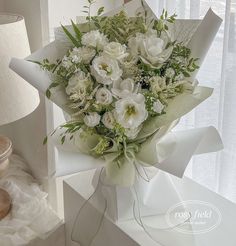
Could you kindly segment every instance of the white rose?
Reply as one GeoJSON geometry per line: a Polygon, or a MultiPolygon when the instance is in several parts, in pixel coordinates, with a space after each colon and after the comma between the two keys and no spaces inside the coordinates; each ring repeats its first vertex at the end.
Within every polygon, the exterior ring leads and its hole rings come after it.
{"type": "Polygon", "coordinates": [[[107,85],[112,83],[120,78],[122,74],[122,70],[120,68],[117,60],[105,56],[101,56],[95,58],[92,63],[91,70],[92,75],[96,78],[97,82],[107,85]]]}
{"type": "Polygon", "coordinates": [[[133,79],[129,78],[128,79],[122,80],[118,80],[113,83],[113,88],[111,90],[113,94],[121,98],[123,98],[134,92],[135,88],[135,83],[133,79]]]}
{"type": "Polygon", "coordinates": [[[93,127],[97,126],[100,122],[101,117],[98,113],[94,112],[92,112],[90,113],[84,117],[84,123],[89,127],[93,127]]]}
{"type": "Polygon", "coordinates": [[[141,94],[132,94],[128,97],[124,98],[117,101],[115,105],[115,114],[116,120],[122,127],[132,129],[137,128],[141,123],[147,119],[148,115],[148,113],[145,107],[145,99],[143,95],[141,94]]]}
{"type": "Polygon", "coordinates": [[[129,47],[133,53],[138,53],[141,57],[141,58],[145,63],[150,64],[154,66],[158,66],[165,62],[170,56],[173,50],[173,46],[166,47],[169,41],[169,40],[166,34],[164,34],[160,37],[158,37],[155,33],[153,34],[146,34],[148,35],[138,34],[129,40],[129,47]]]}
{"type": "Polygon", "coordinates": [[[166,82],[165,78],[159,76],[155,76],[151,78],[150,78],[149,82],[150,84],[151,90],[153,93],[157,93],[163,90],[166,86],[166,82]]]}
{"type": "Polygon", "coordinates": [[[82,44],[86,46],[96,48],[100,50],[102,50],[103,49],[106,44],[107,46],[108,41],[107,37],[103,34],[101,33],[97,30],[94,30],[87,33],[82,36],[82,44]]]}
{"type": "Polygon", "coordinates": [[[103,88],[99,88],[96,93],[96,99],[97,103],[104,105],[108,105],[112,103],[113,100],[112,95],[110,91],[104,87],[103,88]]]}
{"type": "Polygon", "coordinates": [[[143,41],[144,39],[145,41],[145,35],[141,33],[137,33],[135,37],[131,37],[128,41],[128,46],[132,55],[133,56],[135,57],[139,55],[140,53],[140,48],[143,41]]]}
{"type": "Polygon", "coordinates": [[[164,108],[164,106],[158,99],[155,103],[154,101],[153,107],[153,111],[159,114],[161,114],[164,108]]]}
{"type": "Polygon", "coordinates": [[[112,58],[120,60],[126,57],[127,55],[128,57],[128,53],[126,53],[126,46],[121,44],[117,42],[111,42],[107,44],[104,48],[104,54],[107,55],[112,58]]]}
{"type": "Polygon", "coordinates": [[[89,64],[94,56],[96,55],[96,51],[92,48],[86,47],[81,47],[77,49],[79,50],[78,51],[82,60],[85,64],[89,64]]]}
{"type": "Polygon", "coordinates": [[[78,72],[69,79],[68,84],[66,88],[66,93],[69,95],[74,95],[74,98],[80,99],[82,100],[85,96],[90,88],[92,84],[92,82],[90,76],[85,74],[83,71],[79,70],[78,72]]]}
{"type": "Polygon", "coordinates": [[[107,112],[103,115],[102,119],[102,123],[105,124],[103,125],[109,129],[113,129],[116,121],[115,120],[114,116],[112,112],[107,112]]]}
{"type": "Polygon", "coordinates": [[[139,126],[139,127],[131,129],[125,129],[125,134],[128,138],[132,140],[136,138],[142,127],[142,125],[139,126]]]}

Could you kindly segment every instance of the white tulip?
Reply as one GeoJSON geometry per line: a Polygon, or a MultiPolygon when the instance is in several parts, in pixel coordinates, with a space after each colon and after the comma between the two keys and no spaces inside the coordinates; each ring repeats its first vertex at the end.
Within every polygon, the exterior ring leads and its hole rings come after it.
{"type": "Polygon", "coordinates": [[[127,97],[119,100],[118,100],[115,105],[115,114],[116,120],[122,127],[132,129],[136,128],[146,120],[148,116],[148,113],[145,106],[145,99],[143,95],[141,94],[132,94],[127,97]]]}

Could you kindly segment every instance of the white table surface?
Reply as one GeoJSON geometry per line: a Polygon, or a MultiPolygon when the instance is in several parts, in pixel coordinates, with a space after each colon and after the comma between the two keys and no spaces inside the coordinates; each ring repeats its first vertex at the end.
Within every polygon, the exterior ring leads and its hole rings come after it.
{"type": "MultiPolygon", "coordinates": [[[[207,189],[187,178],[179,179],[173,177],[173,182],[174,182],[181,195],[184,200],[198,200],[208,202],[216,206],[219,210],[222,216],[222,220],[219,226],[213,230],[207,233],[198,235],[195,236],[196,242],[195,246],[236,246],[236,205],[213,192],[207,189]]],[[[79,207],[93,192],[93,188],[91,182],[94,172],[94,170],[90,171],[82,172],[77,175],[75,175],[64,181],[65,213],[65,219],[67,235],[68,239],[71,234],[71,221],[75,216],[79,207]],[[68,196],[69,191],[73,192],[68,196]],[[74,204],[79,201],[80,204],[74,204]],[[75,197],[80,197],[79,200],[75,197]],[[68,215],[69,212],[72,215],[68,215]]],[[[114,224],[110,220],[106,219],[96,239],[96,243],[92,246],[104,246],[102,243],[106,242],[106,246],[117,246],[113,243],[109,244],[109,237],[112,243],[112,236],[116,241],[115,237],[120,233],[112,232],[111,227],[114,227],[125,235],[126,239],[123,238],[124,242],[116,245],[128,246],[132,245],[155,246],[162,246],[153,241],[134,220],[131,220],[114,224]]],[[[67,240],[67,246],[78,245],[70,243],[70,240],[67,240]]]]}

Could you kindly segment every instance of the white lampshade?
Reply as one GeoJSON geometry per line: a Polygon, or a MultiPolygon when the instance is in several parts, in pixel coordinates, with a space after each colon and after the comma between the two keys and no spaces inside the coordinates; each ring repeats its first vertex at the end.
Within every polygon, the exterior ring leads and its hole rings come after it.
{"type": "Polygon", "coordinates": [[[0,126],[17,120],[24,117],[29,114],[35,110],[39,103],[39,96],[37,90],[35,89],[9,68],[9,64],[12,57],[25,58],[30,54],[30,50],[25,24],[24,19],[22,16],[11,14],[0,14],[0,126]]]}

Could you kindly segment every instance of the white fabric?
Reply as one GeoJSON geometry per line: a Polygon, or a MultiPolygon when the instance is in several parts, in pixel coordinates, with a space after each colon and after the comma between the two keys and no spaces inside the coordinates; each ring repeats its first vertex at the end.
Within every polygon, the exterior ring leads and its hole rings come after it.
{"type": "MultiPolygon", "coordinates": [[[[197,77],[201,85],[215,88],[213,96],[193,112],[184,117],[176,129],[182,129],[200,127],[211,125],[215,126],[219,130],[223,140],[225,148],[218,154],[210,154],[194,158],[186,174],[191,177],[196,181],[219,193],[232,201],[236,202],[236,110],[236,102],[235,98],[236,92],[236,17],[236,0],[231,0],[160,0],[156,1],[156,11],[160,13],[161,9],[164,7],[171,12],[176,12],[180,18],[202,18],[210,6],[223,20],[224,20],[219,31],[203,64],[197,77]]],[[[155,1],[148,0],[150,3],[155,1]]]]}
{"type": "Polygon", "coordinates": [[[0,187],[8,191],[12,199],[12,209],[8,216],[0,221],[0,246],[14,246],[25,245],[37,237],[43,239],[45,238],[61,224],[61,221],[48,205],[46,200],[47,194],[42,191],[39,186],[31,175],[28,168],[21,158],[13,154],[10,159],[10,165],[4,176],[0,180],[0,187]]]}

